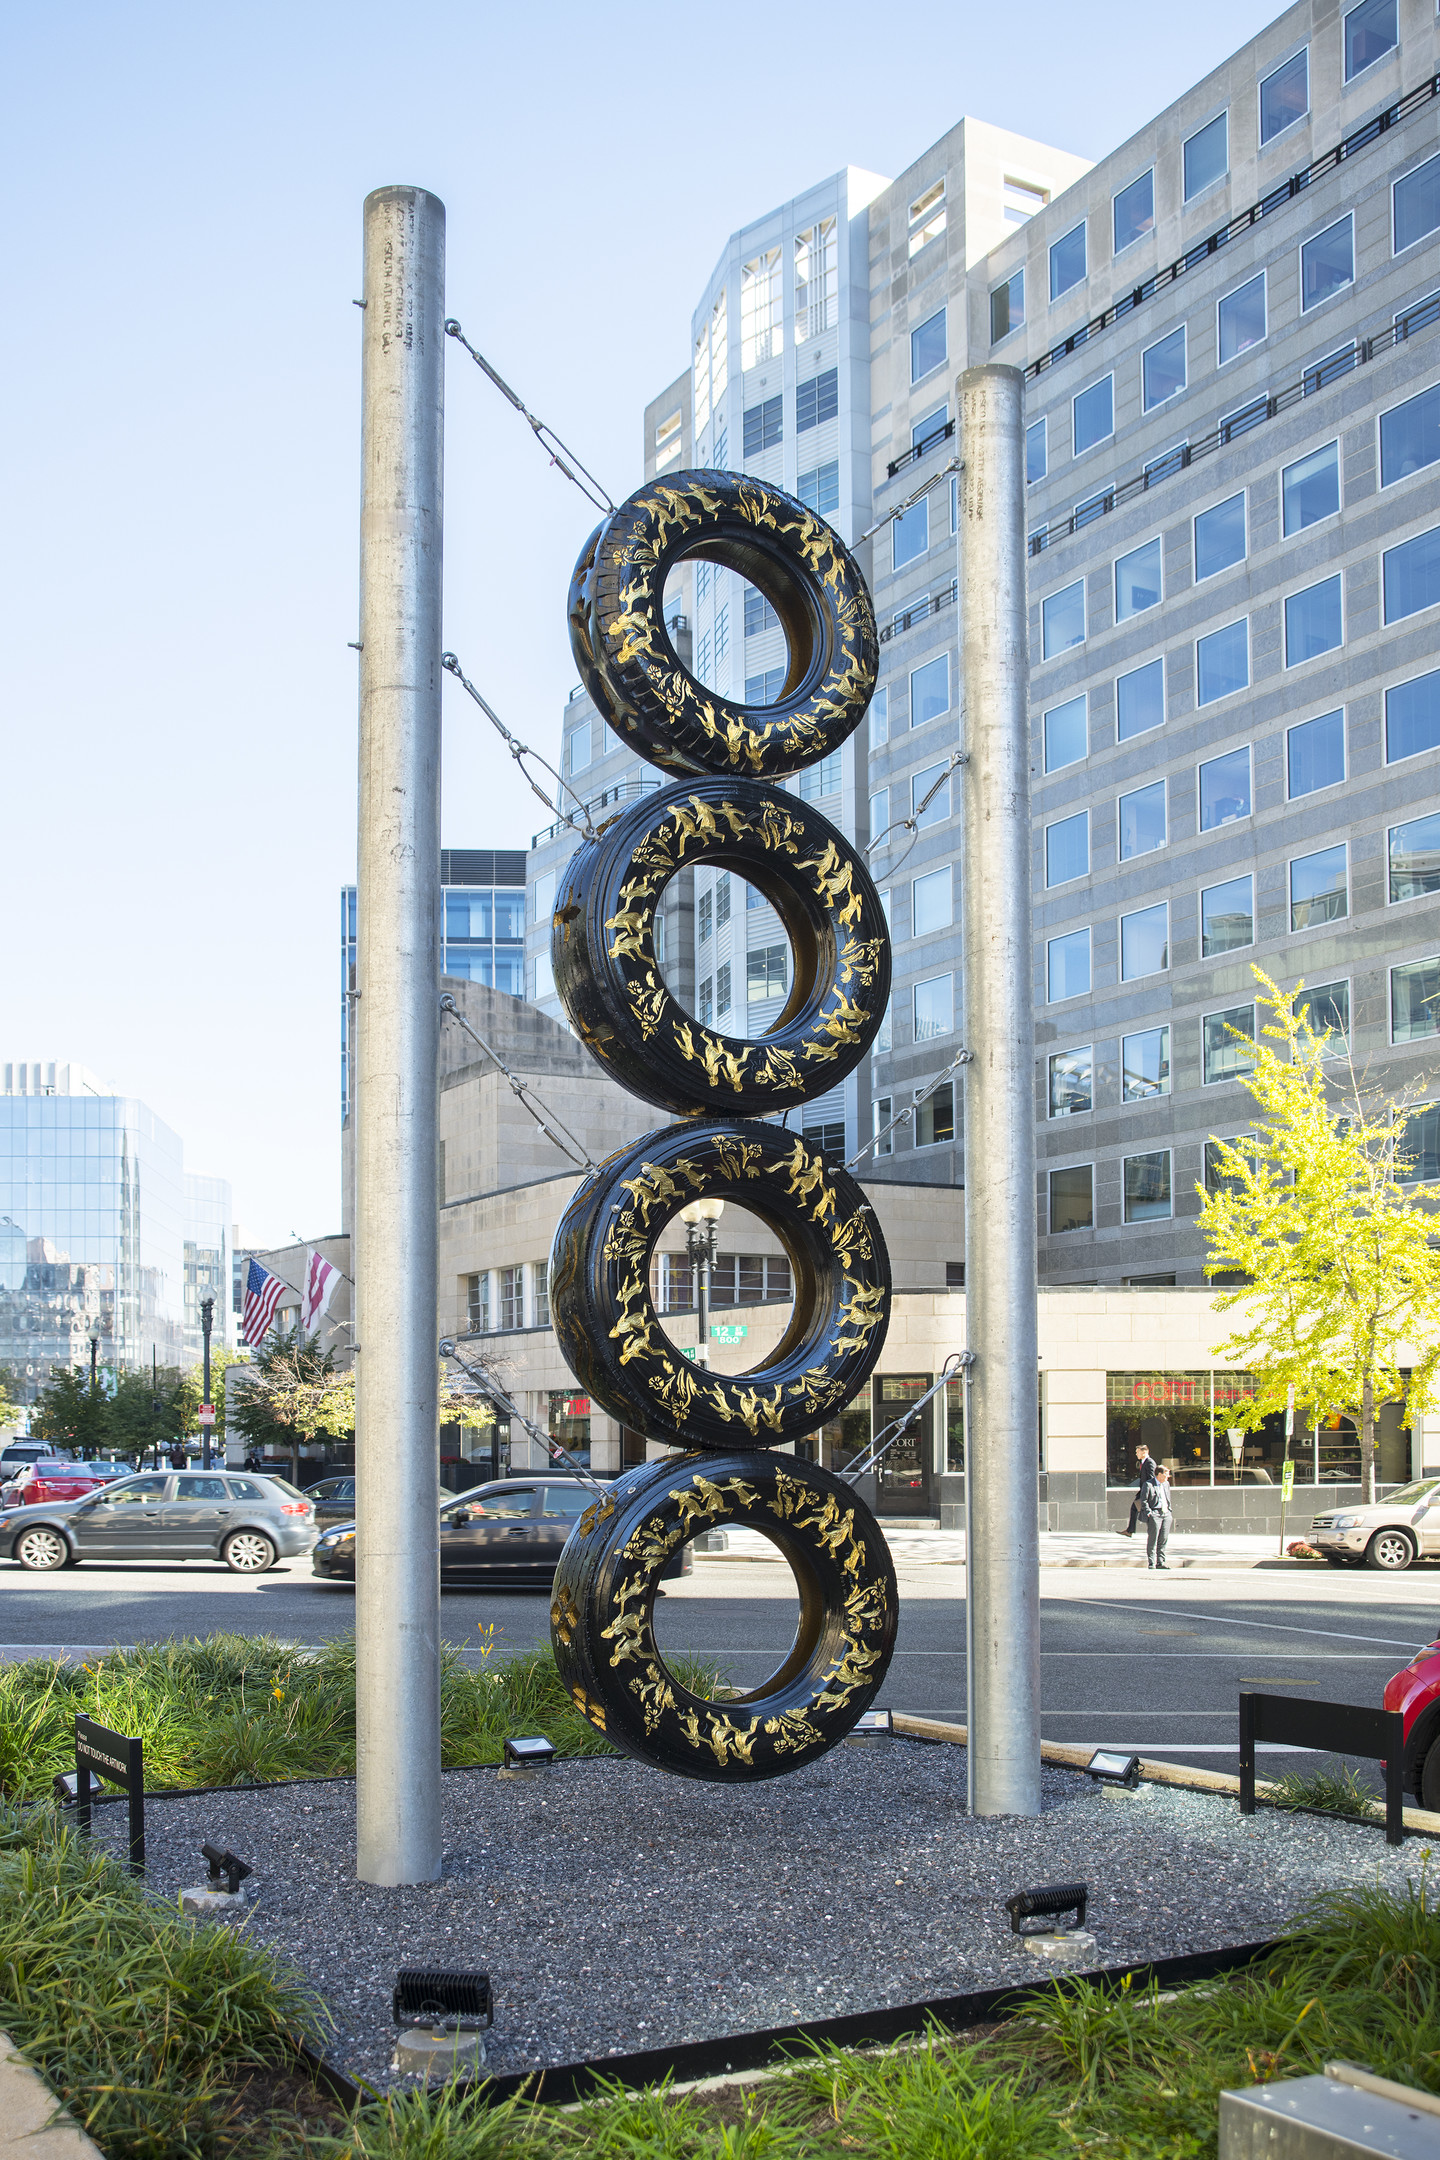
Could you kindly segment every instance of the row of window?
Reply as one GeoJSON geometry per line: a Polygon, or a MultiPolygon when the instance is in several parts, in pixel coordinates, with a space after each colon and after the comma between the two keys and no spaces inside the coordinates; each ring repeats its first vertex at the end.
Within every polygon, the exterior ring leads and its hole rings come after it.
{"type": "MultiPolygon", "coordinates": [[[[1146,1102],[1171,1094],[1170,1024],[1162,1023],[1128,1033],[1121,1040],[1121,1099],[1123,1103],[1146,1102]]],[[[1050,1120],[1090,1113],[1094,1107],[1094,1045],[1088,1043],[1049,1054],[1047,1061],[1047,1116],[1050,1120]]],[[[1342,1058],[1347,1055],[1350,1032],[1350,985],[1347,979],[1313,985],[1298,993],[1292,1002],[1297,1015],[1306,1017],[1327,1058],[1342,1058]]],[[[1253,1043],[1253,1008],[1235,1008],[1202,1021],[1202,1052],[1207,1080],[1213,1084],[1250,1068],[1251,1055],[1242,1036],[1253,1043]],[[1236,1011],[1252,1013],[1252,1019],[1235,1023],[1239,1035],[1228,1032],[1236,1011]]]]}
{"type": "MultiPolygon", "coordinates": [[[[1387,626],[1440,603],[1440,527],[1432,528],[1381,552],[1382,618],[1387,626]]],[[[1299,665],[1343,645],[1345,616],[1340,572],[1284,597],[1286,667],[1299,665]]],[[[1196,704],[1203,706],[1250,687],[1249,618],[1243,617],[1195,639],[1196,704]]],[[[1081,577],[1041,602],[1042,658],[1052,659],[1082,644],[1087,638],[1086,581],[1081,577]]],[[[1123,588],[1130,615],[1159,602],[1160,546],[1157,538],[1116,564],[1117,593],[1123,588]]]]}
{"type": "MultiPolygon", "coordinates": [[[[1260,81],[1258,104],[1259,145],[1263,149],[1310,115],[1309,52],[1304,46],[1260,81]]],[[[1347,84],[1398,46],[1397,0],[1362,0],[1345,17],[1345,79],[1347,84]]],[[[1183,200],[1187,205],[1227,178],[1230,168],[1229,109],[1215,115],[1181,143],[1183,200]]],[[[1117,257],[1154,230],[1156,221],[1155,167],[1151,167],[1127,182],[1111,199],[1111,238],[1113,255],[1117,257]]],[[[1052,306],[1080,285],[1090,272],[1089,219],[1084,219],[1050,244],[1048,252],[1048,298],[1052,306]]],[[[990,292],[990,342],[998,344],[1026,320],[1025,276],[1023,267],[990,292]]],[[[1411,240],[1400,241],[1401,217],[1396,211],[1396,252],[1411,240]]]]}
{"type": "Polygon", "coordinates": [[[467,1324],[471,1334],[549,1326],[548,1259],[532,1263],[475,1272],[467,1277],[467,1324]]]}
{"type": "MultiPolygon", "coordinates": [[[[789,1258],[781,1256],[722,1253],[710,1265],[709,1306],[713,1309],[773,1302],[788,1302],[794,1294],[789,1258]]],[[[657,1253],[652,1260],[652,1298],[660,1312],[670,1313],[694,1310],[694,1271],[686,1254],[657,1253]]]]}
{"type": "MultiPolygon", "coordinates": [[[[838,376],[836,368],[831,368],[795,386],[795,424],[797,436],[836,416],[838,409],[838,376]]],[[[755,457],[782,441],[784,434],[784,395],[777,395],[744,409],[742,423],[742,453],[747,459],[755,457]]]]}

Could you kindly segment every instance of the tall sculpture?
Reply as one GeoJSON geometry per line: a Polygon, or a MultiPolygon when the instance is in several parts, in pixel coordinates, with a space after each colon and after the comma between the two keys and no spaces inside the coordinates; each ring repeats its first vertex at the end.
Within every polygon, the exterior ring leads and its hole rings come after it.
{"type": "Polygon", "coordinates": [[[840,1083],[869,1050],[890,997],[890,941],[879,897],[860,856],[828,819],[772,783],[832,753],[861,723],[875,686],[878,648],[871,601],[858,567],[837,535],[798,500],[743,475],[696,470],[639,489],[596,530],[579,561],[570,592],[570,634],[582,678],[609,726],[678,781],[611,820],[570,859],[557,897],[551,944],[556,987],[580,1040],[622,1085],[681,1120],[620,1150],[581,1183],[557,1228],[550,1266],[551,1314],[564,1355],[584,1387],[616,1419],[683,1452],[629,1471],[579,1519],[556,1574],[550,1620],[556,1659],[576,1705],[617,1747],[678,1774],[730,1781],[756,1780],[802,1766],[839,1741],[873,1700],[892,1654],[897,1617],[895,1572],[875,1518],[852,1486],[782,1448],[835,1416],[866,1385],[888,1328],[891,1272],[879,1227],[859,1186],[776,1118],[840,1083]],[[729,1523],[761,1529],[791,1561],[801,1601],[796,1638],[779,1667],[753,1691],[715,1701],[687,1692],[659,1655],[652,1624],[653,1597],[666,1562],[697,1531],[729,1523]],[[769,1359],[743,1375],[718,1375],[679,1354],[662,1330],[650,1293],[651,1257],[666,1222],[700,1195],[731,1201],[767,1222],[791,1257],[794,1317],[769,1359]],[[662,980],[653,933],[663,888],[681,869],[721,861],[775,906],[794,955],[791,989],[780,1018],[760,1040],[726,1037],[683,1010],[662,980]],[[761,591],[782,622],[790,658],[780,699],[758,708],[721,698],[684,669],[666,633],[663,603],[668,573],[694,557],[731,568],[761,591]]]}

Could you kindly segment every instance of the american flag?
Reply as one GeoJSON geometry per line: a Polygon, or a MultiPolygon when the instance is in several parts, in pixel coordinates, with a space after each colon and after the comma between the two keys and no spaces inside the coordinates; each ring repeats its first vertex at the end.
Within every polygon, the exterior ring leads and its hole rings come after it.
{"type": "Polygon", "coordinates": [[[286,1286],[280,1279],[266,1270],[252,1257],[249,1262],[243,1311],[242,1328],[247,1345],[258,1348],[272,1322],[279,1299],[286,1286]]]}

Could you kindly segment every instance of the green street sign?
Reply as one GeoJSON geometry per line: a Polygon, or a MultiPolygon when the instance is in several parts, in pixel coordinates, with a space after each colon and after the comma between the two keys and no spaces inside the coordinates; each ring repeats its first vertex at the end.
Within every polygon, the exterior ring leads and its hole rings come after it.
{"type": "Polygon", "coordinates": [[[1287,1459],[1282,1466],[1281,1489],[1282,1505],[1288,1505],[1292,1495],[1294,1483],[1295,1465],[1293,1460],[1287,1459]]]}
{"type": "Polygon", "coordinates": [[[746,1325],[724,1324],[711,1325],[711,1337],[723,1343],[734,1343],[746,1339],[748,1332],[746,1325]]]}

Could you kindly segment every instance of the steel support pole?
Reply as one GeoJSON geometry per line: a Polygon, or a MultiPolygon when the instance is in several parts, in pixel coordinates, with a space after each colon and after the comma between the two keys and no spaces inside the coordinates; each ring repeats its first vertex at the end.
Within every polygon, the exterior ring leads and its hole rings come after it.
{"type": "Polygon", "coordinates": [[[444,205],[422,188],[379,188],[364,201],[357,998],[353,1042],[358,1073],[355,1142],[357,1577],[357,1866],[360,1879],[384,1886],[438,1879],[441,1870],[439,1685],[437,1192],[443,403],[444,205]]]}
{"type": "Polygon", "coordinates": [[[967,1340],[974,1357],[967,1390],[966,1474],[969,1805],[975,1815],[1040,1813],[1040,1735],[1038,1495],[1038,1393],[1027,628],[1024,532],[1024,384],[1017,368],[984,365],[961,374],[959,577],[963,744],[965,751],[962,886],[964,1042],[974,1057],[964,1070],[964,1122],[967,1340]]]}

